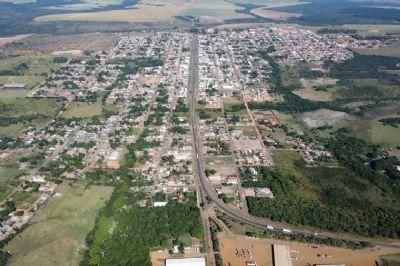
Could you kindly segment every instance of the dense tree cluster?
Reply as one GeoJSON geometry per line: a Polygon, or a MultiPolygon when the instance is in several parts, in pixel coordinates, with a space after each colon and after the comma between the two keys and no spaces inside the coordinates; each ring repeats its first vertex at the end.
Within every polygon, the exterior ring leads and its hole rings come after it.
{"type": "Polygon", "coordinates": [[[131,74],[135,74],[139,72],[142,69],[146,67],[153,67],[162,66],[164,63],[162,59],[153,57],[137,57],[139,58],[129,59],[124,59],[122,63],[124,64],[124,66],[120,68],[124,75],[131,74]]]}
{"type": "Polygon", "coordinates": [[[400,117],[390,117],[388,118],[384,118],[379,120],[379,122],[380,122],[385,125],[389,125],[393,127],[398,127],[400,123],[400,117]]]}
{"type": "Polygon", "coordinates": [[[82,264],[87,265],[151,265],[149,250],[156,248],[167,248],[174,244],[182,246],[181,237],[189,233],[192,237],[201,238],[203,233],[201,220],[199,210],[195,204],[195,195],[191,193],[186,194],[187,201],[183,203],[179,203],[175,201],[167,203],[167,206],[158,208],[154,207],[138,207],[137,202],[146,196],[143,194],[130,192],[131,181],[122,177],[122,182],[116,187],[108,203],[98,216],[94,230],[87,236],[87,242],[89,249],[82,264]]]}
{"type": "Polygon", "coordinates": [[[271,219],[299,225],[308,225],[328,230],[349,232],[367,236],[382,236],[395,238],[400,237],[400,224],[396,221],[400,220],[400,208],[394,206],[390,203],[400,200],[400,179],[390,175],[394,165],[398,163],[397,159],[393,157],[383,157],[380,150],[376,147],[367,145],[364,141],[339,135],[335,138],[329,139],[327,145],[333,152],[340,163],[344,167],[336,168],[321,167],[307,168],[300,161],[295,163],[294,171],[278,168],[258,168],[257,181],[252,181],[252,173],[247,167],[241,170],[245,186],[270,187],[276,199],[247,197],[250,213],[257,216],[267,217],[271,219]],[[379,199],[379,194],[384,194],[386,199],[379,199]],[[311,194],[316,196],[310,197],[303,197],[311,194]]]}
{"type": "Polygon", "coordinates": [[[396,57],[383,56],[373,55],[368,55],[356,54],[353,58],[349,59],[342,63],[338,64],[332,64],[332,62],[326,62],[326,66],[331,66],[330,75],[335,78],[344,79],[367,79],[374,78],[386,82],[394,84],[400,84],[400,78],[395,74],[383,70],[397,70],[400,62],[400,58],[396,57]]]}

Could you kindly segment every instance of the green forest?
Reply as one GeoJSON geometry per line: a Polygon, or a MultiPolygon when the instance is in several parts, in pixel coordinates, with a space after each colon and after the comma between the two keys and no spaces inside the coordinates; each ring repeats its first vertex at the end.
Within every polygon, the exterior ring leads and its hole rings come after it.
{"type": "Polygon", "coordinates": [[[170,201],[167,206],[158,208],[149,206],[143,207],[138,207],[138,201],[142,200],[146,198],[146,194],[140,191],[134,193],[130,191],[131,186],[139,183],[126,176],[122,176],[121,181],[117,184],[109,202],[99,214],[96,220],[96,224],[93,230],[87,237],[86,241],[89,248],[81,265],[151,265],[149,250],[160,248],[171,248],[173,244],[183,246],[181,239],[184,235],[190,234],[191,237],[201,239],[203,235],[203,229],[199,211],[196,205],[195,193],[186,193],[186,200],[183,204],[176,201],[170,201]]]}
{"type": "Polygon", "coordinates": [[[269,187],[273,192],[276,199],[248,197],[247,200],[251,215],[266,217],[277,221],[281,221],[297,225],[307,225],[326,230],[348,232],[366,236],[379,236],[396,238],[400,237],[400,207],[393,207],[393,202],[400,201],[400,176],[395,175],[394,166],[399,161],[394,157],[387,156],[376,146],[372,146],[359,139],[338,134],[337,136],[326,141],[326,145],[334,154],[341,166],[340,168],[319,167],[307,168],[302,161],[296,161],[294,166],[282,168],[276,167],[258,167],[258,181],[254,182],[249,168],[242,168],[241,172],[244,180],[243,185],[249,187],[269,187]]]}

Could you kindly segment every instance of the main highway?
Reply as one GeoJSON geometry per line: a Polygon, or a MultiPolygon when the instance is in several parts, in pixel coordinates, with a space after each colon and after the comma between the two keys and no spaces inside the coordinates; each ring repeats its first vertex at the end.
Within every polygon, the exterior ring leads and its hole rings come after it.
{"type": "MultiPolygon", "coordinates": [[[[232,218],[239,221],[263,230],[269,230],[291,234],[301,234],[307,236],[316,236],[315,232],[304,230],[283,228],[282,226],[270,225],[266,223],[264,219],[252,216],[242,210],[229,205],[225,203],[219,198],[215,189],[205,175],[201,139],[199,136],[199,127],[195,110],[198,86],[199,84],[198,48],[198,40],[196,35],[193,34],[191,46],[191,57],[190,61],[188,89],[189,95],[189,117],[193,141],[194,157],[195,162],[194,163],[197,181],[200,187],[200,195],[203,208],[207,208],[208,202],[213,202],[218,209],[232,218]]],[[[400,248],[400,243],[396,242],[377,242],[373,240],[368,240],[364,238],[348,237],[337,236],[330,232],[318,232],[318,238],[330,238],[338,240],[357,241],[362,241],[369,242],[376,246],[395,248],[400,248]]]]}

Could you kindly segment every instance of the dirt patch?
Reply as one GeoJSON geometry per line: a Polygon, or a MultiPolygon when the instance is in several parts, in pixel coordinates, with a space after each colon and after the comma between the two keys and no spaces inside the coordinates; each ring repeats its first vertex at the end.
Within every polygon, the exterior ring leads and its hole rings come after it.
{"type": "Polygon", "coordinates": [[[331,247],[320,245],[313,249],[310,245],[303,243],[266,239],[252,238],[224,233],[220,233],[219,237],[221,245],[221,253],[225,265],[246,265],[246,262],[253,260],[260,266],[273,265],[272,246],[274,244],[285,245],[289,247],[291,251],[292,263],[294,266],[299,265],[332,264],[342,264],[356,266],[374,265],[379,255],[393,253],[399,250],[391,248],[377,248],[358,250],[354,250],[331,247]],[[249,256],[243,256],[241,251],[248,251],[249,256]]]}
{"type": "Polygon", "coordinates": [[[156,76],[145,76],[147,77],[142,77],[138,78],[138,82],[144,84],[156,84],[159,80],[160,79],[156,76]]]}
{"type": "Polygon", "coordinates": [[[233,161],[231,157],[229,156],[220,156],[216,157],[216,156],[211,157],[211,156],[205,158],[206,162],[206,165],[208,169],[212,169],[216,171],[216,175],[220,176],[224,178],[236,174],[233,161]]]}
{"type": "Polygon", "coordinates": [[[240,104],[241,102],[241,101],[234,97],[223,97],[223,103],[226,104],[240,104]]]}
{"type": "Polygon", "coordinates": [[[352,120],[352,117],[347,114],[343,112],[336,111],[325,109],[321,109],[311,112],[305,112],[302,116],[302,121],[310,128],[316,128],[326,126],[330,126],[335,124],[339,122],[352,120]]]}
{"type": "Polygon", "coordinates": [[[255,150],[259,150],[263,151],[264,149],[263,145],[262,144],[258,139],[240,139],[232,138],[233,146],[235,150],[242,151],[255,150]]]}
{"type": "Polygon", "coordinates": [[[325,102],[332,101],[332,97],[328,92],[324,91],[318,91],[314,88],[310,87],[308,88],[306,88],[298,90],[293,91],[293,93],[300,97],[300,98],[314,101],[325,102]]]}

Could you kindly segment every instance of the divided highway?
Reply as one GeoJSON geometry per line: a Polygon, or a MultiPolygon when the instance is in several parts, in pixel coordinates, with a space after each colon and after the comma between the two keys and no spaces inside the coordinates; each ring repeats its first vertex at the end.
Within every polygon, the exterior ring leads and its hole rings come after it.
{"type": "MultiPolygon", "coordinates": [[[[201,139],[199,135],[198,121],[196,119],[196,114],[195,110],[198,86],[199,82],[198,51],[198,40],[196,35],[193,35],[191,46],[191,60],[189,72],[189,82],[188,86],[189,98],[189,120],[191,126],[194,154],[194,161],[196,175],[201,191],[200,191],[201,200],[203,203],[203,208],[207,208],[207,202],[212,201],[220,211],[225,213],[232,218],[245,223],[264,230],[269,230],[278,232],[300,234],[308,236],[314,235],[314,232],[302,230],[294,230],[268,225],[260,218],[252,216],[242,210],[229,205],[223,202],[218,196],[216,191],[205,175],[204,166],[204,161],[203,157],[201,139]]],[[[366,241],[365,239],[350,238],[344,237],[334,236],[333,233],[319,233],[317,237],[324,238],[330,238],[339,240],[362,241],[366,241]]],[[[377,246],[397,248],[400,248],[400,243],[397,243],[368,241],[377,246]]]]}

